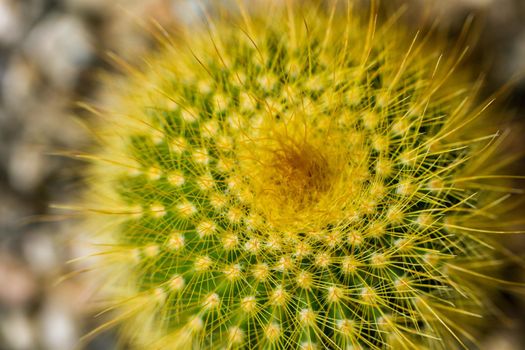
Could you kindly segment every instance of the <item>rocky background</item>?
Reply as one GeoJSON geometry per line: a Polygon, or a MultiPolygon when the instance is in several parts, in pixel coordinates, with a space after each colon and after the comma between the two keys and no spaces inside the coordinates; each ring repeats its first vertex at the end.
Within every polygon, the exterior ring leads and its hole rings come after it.
{"type": "MultiPolygon", "coordinates": [[[[107,59],[106,52],[113,51],[132,60],[152,44],[138,22],[153,17],[162,24],[188,20],[200,10],[192,0],[0,0],[0,350],[59,350],[86,349],[109,350],[118,347],[113,332],[109,331],[84,341],[80,338],[103,321],[103,317],[96,317],[86,304],[92,289],[73,277],[57,284],[59,278],[75,269],[67,260],[83,254],[83,248],[68,238],[72,223],[62,216],[63,212],[52,208],[51,203],[64,203],[78,194],[82,163],[56,154],[84,149],[89,145],[89,138],[76,120],[86,118],[86,113],[77,107],[76,101],[96,101],[100,90],[98,86],[100,72],[113,70],[107,59]]],[[[484,68],[488,74],[486,93],[494,91],[519,73],[525,73],[525,0],[413,0],[408,8],[408,19],[420,16],[424,7],[428,18],[440,18],[440,25],[447,27],[452,37],[458,33],[465,18],[473,12],[483,21],[478,43],[471,61],[484,68]],[[431,2],[432,10],[426,9],[431,2]]],[[[524,350],[525,297],[504,295],[503,309],[512,316],[507,322],[493,325],[482,340],[484,350],[524,350]]],[[[513,85],[507,104],[514,112],[517,121],[525,121],[525,80],[513,85]]],[[[509,270],[509,278],[523,279],[523,271],[509,270]]],[[[521,253],[525,252],[525,245],[522,240],[512,243],[521,253]]]]}

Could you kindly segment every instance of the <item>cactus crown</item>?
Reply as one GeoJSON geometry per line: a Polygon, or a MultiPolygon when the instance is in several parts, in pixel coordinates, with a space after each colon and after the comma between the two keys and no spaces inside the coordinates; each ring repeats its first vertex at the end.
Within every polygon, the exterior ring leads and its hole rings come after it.
{"type": "Polygon", "coordinates": [[[143,71],[132,69],[113,111],[103,111],[103,124],[98,127],[103,142],[92,170],[98,179],[89,189],[100,217],[101,264],[110,268],[106,281],[125,333],[139,349],[451,349],[469,340],[468,325],[483,309],[483,291],[476,279],[495,262],[488,241],[472,223],[484,215],[484,186],[466,185],[469,174],[479,174],[490,152],[479,153],[495,135],[469,137],[464,127],[482,112],[470,87],[456,76],[457,57],[403,32],[391,21],[376,27],[374,12],[369,22],[351,11],[351,5],[326,9],[310,4],[281,6],[270,0],[268,17],[246,13],[210,24],[211,31],[188,34],[183,41],[164,37],[162,50],[148,58],[143,71]]]}

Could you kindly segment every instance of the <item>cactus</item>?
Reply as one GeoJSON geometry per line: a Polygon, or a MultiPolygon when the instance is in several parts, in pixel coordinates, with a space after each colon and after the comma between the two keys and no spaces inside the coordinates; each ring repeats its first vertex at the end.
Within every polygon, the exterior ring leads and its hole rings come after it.
{"type": "Polygon", "coordinates": [[[162,33],[159,51],[147,57],[142,70],[125,65],[130,75],[114,88],[112,109],[97,109],[101,122],[95,128],[102,146],[90,156],[92,180],[84,203],[91,208],[88,223],[94,226],[100,265],[108,270],[103,282],[106,299],[116,316],[106,326],[120,323],[123,334],[137,349],[451,349],[472,345],[476,319],[490,312],[486,303],[491,272],[498,264],[498,252],[490,238],[498,209],[504,208],[503,201],[493,193],[510,192],[496,175],[503,158],[496,158],[493,145],[497,135],[478,122],[489,107],[477,101],[475,87],[457,67],[462,53],[408,32],[392,19],[379,25],[373,8],[369,19],[352,11],[350,4],[325,7],[311,2],[282,6],[269,0],[267,11],[248,11],[211,18],[208,31],[193,30],[182,38],[162,33]]]}

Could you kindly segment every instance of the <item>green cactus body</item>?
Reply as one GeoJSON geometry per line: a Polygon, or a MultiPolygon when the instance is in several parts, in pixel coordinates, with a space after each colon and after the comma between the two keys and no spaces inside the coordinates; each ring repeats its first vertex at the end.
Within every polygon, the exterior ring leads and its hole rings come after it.
{"type": "Polygon", "coordinates": [[[468,176],[494,173],[494,168],[481,170],[492,161],[489,144],[495,135],[476,136],[465,128],[486,106],[476,106],[471,86],[457,78],[455,57],[410,36],[389,22],[378,27],[343,7],[326,10],[311,4],[282,6],[271,0],[268,17],[246,14],[217,20],[208,31],[188,33],[183,40],[168,38],[159,52],[149,57],[143,71],[133,70],[121,87],[111,111],[100,112],[102,123],[96,128],[103,143],[96,155],[88,202],[98,214],[89,216],[89,223],[98,225],[101,263],[109,271],[104,282],[124,333],[138,349],[450,349],[470,340],[469,331],[472,320],[485,313],[483,277],[496,261],[481,224],[486,221],[484,206],[492,204],[487,186],[468,183],[468,176]]]}

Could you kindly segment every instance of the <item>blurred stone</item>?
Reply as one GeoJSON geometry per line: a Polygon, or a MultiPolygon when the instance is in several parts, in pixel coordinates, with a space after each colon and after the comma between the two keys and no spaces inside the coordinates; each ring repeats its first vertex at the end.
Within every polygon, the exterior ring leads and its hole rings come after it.
{"type": "Polygon", "coordinates": [[[28,269],[19,262],[7,256],[0,256],[0,303],[8,306],[11,308],[25,305],[35,295],[37,287],[34,277],[28,269]]]}
{"type": "Polygon", "coordinates": [[[8,0],[0,0],[0,44],[4,44],[4,45],[13,43],[18,40],[22,33],[20,3],[16,1],[8,0]]]}
{"type": "Polygon", "coordinates": [[[510,28],[519,24],[520,20],[518,11],[516,3],[514,0],[493,0],[488,3],[486,7],[489,20],[493,22],[492,24],[492,28],[499,28],[500,35],[505,33],[510,28]]]}
{"type": "Polygon", "coordinates": [[[36,146],[30,144],[19,142],[13,148],[10,157],[8,172],[11,186],[19,191],[28,193],[33,191],[41,182],[46,175],[45,168],[45,162],[43,156],[43,150],[36,146]]]}
{"type": "Polygon", "coordinates": [[[20,224],[22,219],[30,215],[31,211],[28,204],[13,194],[6,188],[0,184],[0,191],[1,195],[0,206],[0,244],[2,239],[13,233],[20,224]]]}
{"type": "Polygon", "coordinates": [[[54,13],[49,15],[36,26],[29,34],[29,36],[24,44],[24,49],[28,56],[34,59],[37,65],[51,82],[61,88],[70,88],[74,86],[81,71],[87,67],[93,55],[93,48],[91,42],[92,38],[86,26],[77,18],[63,14],[54,13]]]}
{"type": "Polygon", "coordinates": [[[501,63],[502,70],[503,70],[506,77],[511,77],[514,75],[520,74],[523,81],[523,75],[525,75],[525,30],[522,30],[520,34],[516,36],[513,45],[509,59],[506,61],[501,63]]]}
{"type": "MultiPolygon", "coordinates": [[[[91,286],[92,281],[85,279],[85,275],[76,276],[75,272],[50,289],[51,293],[50,299],[60,303],[61,307],[67,309],[71,316],[75,319],[91,315],[94,310],[92,303],[95,286],[91,286]]],[[[62,277],[68,274],[66,273],[62,273],[62,277]]],[[[73,269],[71,271],[77,271],[79,270],[73,269]]]]}
{"type": "Polygon", "coordinates": [[[1,83],[1,87],[0,91],[3,92],[3,100],[8,108],[13,111],[22,112],[26,111],[34,98],[33,94],[35,93],[37,78],[37,73],[32,65],[25,59],[24,59],[19,55],[14,55],[8,63],[1,83]]]}
{"type": "Polygon", "coordinates": [[[108,0],[62,0],[64,3],[67,9],[81,14],[86,13],[101,14],[99,13],[106,12],[107,14],[108,4],[108,0]]]}
{"type": "Polygon", "coordinates": [[[416,0],[425,5],[432,4],[431,6],[441,10],[444,13],[448,12],[448,13],[463,9],[481,9],[486,8],[496,2],[507,1],[505,0],[444,0],[434,1],[420,0],[416,0]]]}
{"type": "Polygon", "coordinates": [[[60,267],[60,262],[55,243],[51,235],[45,231],[28,235],[24,238],[23,245],[23,251],[25,259],[28,263],[33,272],[39,275],[49,275],[57,272],[60,267]]]}
{"type": "Polygon", "coordinates": [[[76,347],[79,337],[77,323],[69,310],[58,300],[52,300],[46,302],[41,313],[39,321],[39,333],[44,349],[55,350],[70,350],[76,347]]]}
{"type": "MultiPolygon", "coordinates": [[[[417,23],[421,23],[421,19],[424,19],[428,22],[433,23],[437,20],[437,24],[442,28],[446,28],[452,24],[462,26],[467,16],[471,14],[477,15],[486,14],[476,18],[489,19],[490,22],[495,18],[511,14],[514,8],[514,0],[409,0],[408,12],[411,13],[412,19],[417,23]]],[[[406,0],[401,0],[397,2],[401,4],[406,4],[406,0]]],[[[510,21],[505,24],[510,24],[510,21]]]]}
{"type": "Polygon", "coordinates": [[[203,1],[199,3],[195,1],[191,0],[172,0],[172,10],[173,14],[177,17],[177,19],[187,24],[197,21],[203,18],[204,14],[203,11],[204,7],[207,2],[203,1]]]}
{"type": "Polygon", "coordinates": [[[174,11],[173,2],[176,0],[150,0],[146,1],[138,0],[130,0],[125,3],[121,2],[122,6],[113,6],[112,18],[104,29],[106,41],[109,48],[128,60],[134,60],[138,62],[148,48],[150,48],[152,40],[151,33],[148,28],[152,28],[154,21],[166,27],[174,25],[174,11]]]}
{"type": "Polygon", "coordinates": [[[59,157],[46,154],[66,149],[70,150],[82,144],[86,138],[85,130],[74,118],[71,109],[74,105],[71,96],[65,96],[54,91],[50,90],[43,94],[24,114],[25,129],[17,141],[39,149],[44,160],[46,169],[52,168],[52,162],[57,162],[59,157]]]}
{"type": "MultiPolygon", "coordinates": [[[[22,0],[24,1],[16,0],[11,0],[21,7],[20,11],[22,15],[21,20],[25,30],[26,30],[32,27],[35,21],[39,19],[45,11],[47,11],[51,8],[49,5],[49,0],[22,0]]],[[[26,39],[24,38],[22,41],[26,39]]]]}
{"type": "Polygon", "coordinates": [[[482,349],[493,350],[524,350],[520,343],[520,342],[514,334],[510,334],[507,332],[500,332],[490,337],[483,345],[482,349]]]}
{"type": "Polygon", "coordinates": [[[30,319],[20,311],[14,311],[5,318],[0,320],[0,330],[4,338],[7,342],[7,348],[2,347],[2,349],[17,350],[32,350],[36,349],[35,338],[30,319]]]}

